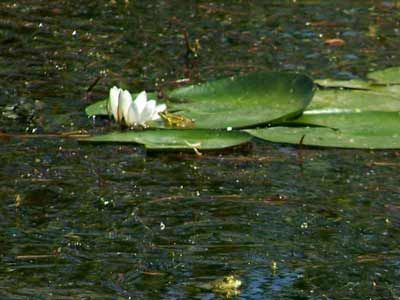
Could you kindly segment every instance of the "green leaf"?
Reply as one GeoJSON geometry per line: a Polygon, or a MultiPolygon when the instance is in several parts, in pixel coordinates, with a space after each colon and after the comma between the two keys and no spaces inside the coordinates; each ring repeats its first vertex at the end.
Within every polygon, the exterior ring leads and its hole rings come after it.
{"type": "Polygon", "coordinates": [[[371,88],[370,83],[367,81],[357,79],[349,80],[345,80],[325,79],[321,79],[313,81],[317,84],[322,87],[329,88],[337,88],[356,89],[367,90],[371,88]]]}
{"type": "Polygon", "coordinates": [[[90,105],[85,108],[85,112],[89,117],[103,115],[108,115],[107,107],[107,103],[108,99],[104,100],[102,100],[90,105]]]}
{"type": "Polygon", "coordinates": [[[400,86],[382,86],[380,87],[374,87],[370,90],[330,89],[318,89],[315,93],[313,100],[307,110],[313,110],[329,112],[350,112],[373,111],[400,111],[400,86]]]}
{"type": "Polygon", "coordinates": [[[151,130],[134,131],[110,133],[79,140],[82,142],[107,143],[129,143],[142,144],[148,149],[153,150],[170,149],[179,150],[190,149],[209,150],[226,148],[242,144],[250,141],[251,137],[250,135],[244,132],[200,129],[155,129],[151,130]]]}
{"type": "Polygon", "coordinates": [[[367,75],[368,81],[358,79],[346,80],[327,79],[323,79],[315,80],[315,83],[322,87],[331,88],[336,88],[359,89],[372,89],[374,85],[387,85],[400,84],[400,67],[393,67],[382,70],[371,72],[367,75]]]}
{"type": "Polygon", "coordinates": [[[373,112],[351,113],[326,113],[316,114],[307,112],[302,116],[295,120],[291,121],[291,123],[296,125],[301,124],[307,125],[322,126],[343,130],[348,130],[373,133],[372,132],[385,130],[385,132],[396,133],[397,131],[400,135],[400,112],[373,112]]]}
{"type": "Polygon", "coordinates": [[[262,72],[247,75],[227,78],[206,83],[179,88],[167,93],[172,102],[168,105],[169,109],[177,110],[186,117],[193,120],[196,128],[245,128],[290,118],[301,113],[313,98],[314,85],[311,79],[305,75],[285,73],[262,72]]]}
{"type": "Polygon", "coordinates": [[[291,125],[314,126],[327,126],[325,127],[277,127],[247,130],[246,131],[254,136],[268,141],[284,143],[299,144],[303,136],[305,136],[301,144],[315,146],[352,148],[367,149],[391,149],[400,148],[400,113],[396,112],[364,112],[360,113],[306,114],[296,120],[292,121],[291,125]]]}
{"type": "Polygon", "coordinates": [[[279,127],[251,130],[247,131],[255,136],[271,141],[298,144],[303,137],[302,143],[306,145],[334,147],[377,149],[383,149],[400,148],[400,99],[400,85],[395,85],[399,76],[400,68],[391,68],[386,70],[370,73],[368,77],[371,81],[364,81],[356,80],[342,81],[332,80],[318,81],[318,85],[326,87],[317,90],[311,104],[300,118],[286,123],[279,127]],[[283,127],[288,125],[291,127],[283,127]]]}
{"type": "Polygon", "coordinates": [[[367,77],[372,80],[379,84],[385,84],[389,85],[392,84],[400,84],[400,67],[391,67],[393,68],[389,68],[382,70],[376,71],[369,73],[367,77]]]}
{"type": "Polygon", "coordinates": [[[324,88],[317,89],[311,104],[306,110],[321,110],[325,112],[350,112],[373,111],[400,111],[400,85],[395,85],[400,83],[400,67],[395,67],[387,69],[373,72],[368,74],[370,81],[354,80],[347,80],[349,81],[328,79],[322,80],[317,80],[316,83],[324,88]]]}

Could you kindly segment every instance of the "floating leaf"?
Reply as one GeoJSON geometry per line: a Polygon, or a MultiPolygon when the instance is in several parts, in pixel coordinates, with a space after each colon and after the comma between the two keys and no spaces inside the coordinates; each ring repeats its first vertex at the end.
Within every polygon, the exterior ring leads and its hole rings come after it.
{"type": "Polygon", "coordinates": [[[299,144],[302,139],[302,144],[316,146],[370,149],[389,149],[400,148],[400,114],[396,112],[365,112],[361,113],[343,113],[321,114],[306,114],[294,121],[293,120],[291,125],[302,125],[306,127],[279,127],[245,130],[249,133],[259,138],[274,142],[299,144]],[[308,127],[306,126],[325,126],[327,127],[308,127]]]}
{"type": "Polygon", "coordinates": [[[400,86],[389,86],[385,87],[375,87],[370,90],[330,89],[318,89],[315,93],[313,100],[307,110],[317,110],[327,112],[350,112],[373,111],[400,111],[400,86]]]}
{"type": "Polygon", "coordinates": [[[206,83],[179,88],[168,93],[171,102],[170,107],[186,117],[194,121],[196,128],[241,128],[270,123],[292,117],[302,112],[309,103],[313,95],[314,87],[312,80],[306,76],[297,74],[283,73],[263,72],[240,76],[227,78],[206,83]]]}
{"type": "Polygon", "coordinates": [[[244,132],[236,131],[210,130],[203,129],[153,129],[155,130],[132,131],[110,133],[79,140],[83,142],[108,143],[130,143],[143,144],[148,149],[173,149],[177,150],[190,149],[209,150],[226,148],[242,144],[247,142],[251,139],[250,135],[244,132]]]}
{"type": "Polygon", "coordinates": [[[302,140],[302,144],[318,146],[355,148],[382,149],[400,148],[400,99],[400,85],[394,85],[399,77],[399,68],[393,68],[371,73],[368,77],[375,81],[361,81],[357,80],[341,81],[332,80],[318,81],[318,84],[329,88],[318,89],[311,104],[300,118],[283,125],[302,126],[304,127],[279,127],[253,130],[248,132],[260,138],[272,141],[298,144],[302,140]],[[314,126],[323,126],[324,128],[314,126]]]}
{"type": "Polygon", "coordinates": [[[104,115],[108,115],[107,107],[107,103],[108,99],[104,100],[102,100],[90,105],[85,108],[85,112],[89,117],[94,116],[104,115]]]}
{"type": "Polygon", "coordinates": [[[347,80],[324,79],[323,79],[319,79],[314,81],[316,84],[322,87],[331,88],[355,89],[367,90],[372,88],[371,87],[370,82],[362,80],[357,79],[347,80]]]}
{"type": "Polygon", "coordinates": [[[376,71],[369,73],[367,77],[372,80],[373,80],[377,83],[382,84],[400,84],[400,67],[391,67],[393,68],[389,68],[382,70],[376,71]]]}
{"type": "Polygon", "coordinates": [[[356,130],[364,132],[366,131],[371,132],[384,130],[393,133],[397,132],[400,134],[400,112],[373,112],[351,113],[335,113],[317,114],[306,112],[303,116],[291,122],[293,124],[300,124],[322,126],[343,130],[356,130]]]}

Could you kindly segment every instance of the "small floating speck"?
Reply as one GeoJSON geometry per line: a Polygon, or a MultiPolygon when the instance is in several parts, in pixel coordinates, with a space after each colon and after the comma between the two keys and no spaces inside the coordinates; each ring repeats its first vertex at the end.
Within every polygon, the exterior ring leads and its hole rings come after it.
{"type": "Polygon", "coordinates": [[[301,225],[302,230],[303,229],[307,229],[308,227],[308,223],[307,222],[303,222],[301,225]]]}
{"type": "Polygon", "coordinates": [[[160,222],[160,230],[165,230],[166,226],[163,222],[160,222]]]}

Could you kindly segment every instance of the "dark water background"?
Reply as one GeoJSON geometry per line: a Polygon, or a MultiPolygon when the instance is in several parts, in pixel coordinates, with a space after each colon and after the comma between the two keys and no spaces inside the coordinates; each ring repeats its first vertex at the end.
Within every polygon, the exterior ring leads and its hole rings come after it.
{"type": "MultiPolygon", "coordinates": [[[[0,299],[219,299],[227,296],[212,288],[212,282],[232,274],[243,282],[237,299],[400,299],[400,248],[400,152],[311,149],[257,142],[252,149],[197,157],[193,154],[147,154],[141,147],[79,145],[75,140],[56,138],[3,138],[0,143],[0,299]]],[[[101,120],[94,123],[84,115],[84,107],[92,101],[104,98],[113,83],[136,90],[171,87],[177,79],[190,78],[195,82],[259,70],[301,71],[317,78],[362,78],[366,72],[400,64],[400,1],[394,1],[116,1],[57,1],[21,0],[0,2],[0,131],[8,134],[56,133],[83,129],[100,131],[111,124],[101,120]],[[196,53],[187,53],[186,40],[193,46],[197,40],[201,47],[196,53]],[[344,44],[336,46],[325,42],[335,38],[343,39],[344,44]]]]}

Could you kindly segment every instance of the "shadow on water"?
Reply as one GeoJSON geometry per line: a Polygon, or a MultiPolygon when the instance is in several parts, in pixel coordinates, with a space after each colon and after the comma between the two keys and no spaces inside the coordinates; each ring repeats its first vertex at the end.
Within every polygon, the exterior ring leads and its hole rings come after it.
{"type": "MultiPolygon", "coordinates": [[[[238,299],[396,299],[400,296],[399,276],[399,152],[306,149],[256,142],[252,148],[197,156],[193,153],[174,154],[147,153],[140,147],[121,145],[81,145],[67,138],[20,139],[0,137],[0,299],[216,299],[228,297],[212,283],[233,274],[242,282],[239,293],[229,296],[238,299]]],[[[101,131],[111,125],[105,120],[87,120],[82,110],[89,102],[104,98],[113,83],[134,90],[172,87],[177,79],[208,80],[222,76],[259,70],[285,70],[306,72],[315,77],[360,78],[370,69],[399,64],[398,1],[336,1],[334,5],[328,1],[234,1],[210,2],[157,1],[2,1],[0,9],[0,132],[12,134],[53,133],[81,130],[101,131]],[[334,38],[343,39],[343,45],[329,45],[325,41],[334,38]],[[197,39],[200,47],[189,53],[186,44],[195,45],[197,39]]]]}

